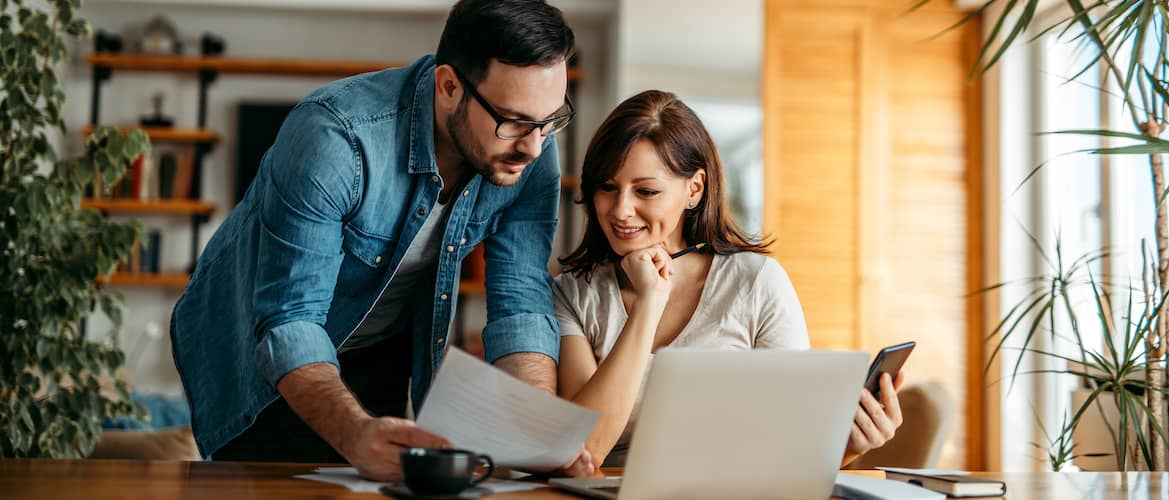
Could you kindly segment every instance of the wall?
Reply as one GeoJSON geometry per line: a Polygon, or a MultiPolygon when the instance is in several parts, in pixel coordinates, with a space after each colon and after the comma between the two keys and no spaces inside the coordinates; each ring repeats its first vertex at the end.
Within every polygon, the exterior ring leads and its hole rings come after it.
{"type": "Polygon", "coordinates": [[[701,118],[718,147],[727,177],[727,197],[736,220],[752,233],[760,232],[763,191],[758,181],[762,176],[762,109],[760,105],[759,71],[763,44],[763,0],[624,0],[619,5],[617,50],[615,78],[618,97],[622,99],[648,88],[674,92],[701,118]]]}
{"type": "Polygon", "coordinates": [[[776,254],[790,274],[804,306],[814,348],[875,350],[901,341],[916,340],[919,345],[905,367],[911,381],[938,380],[956,405],[953,429],[942,450],[942,466],[981,469],[985,463],[983,431],[982,320],[980,298],[968,299],[965,295],[981,286],[982,229],[979,89],[966,78],[980,37],[976,22],[934,39],[964,15],[942,1],[907,16],[900,0],[768,0],[764,74],[765,231],[777,236],[776,254]]]}
{"type": "MultiPolygon", "coordinates": [[[[195,1],[109,1],[88,3],[81,12],[95,28],[119,33],[137,27],[159,12],[174,22],[187,44],[192,47],[201,33],[208,30],[226,39],[229,56],[386,61],[409,61],[435,49],[450,2],[379,2],[375,8],[363,4],[343,3],[332,9],[329,2],[240,2],[241,8],[222,1],[210,8],[195,1]]],[[[220,134],[221,140],[205,159],[203,179],[204,197],[219,208],[199,236],[202,248],[233,206],[236,121],[236,105],[242,101],[295,101],[330,79],[321,78],[221,75],[209,91],[207,126],[220,134]]],[[[171,358],[168,333],[170,312],[181,291],[150,288],[121,288],[127,304],[120,343],[128,353],[127,372],[139,390],[178,394],[182,391],[171,358]]],[[[101,99],[102,123],[131,123],[150,111],[150,97],[157,92],[165,94],[164,112],[177,118],[177,126],[194,127],[197,113],[197,81],[192,75],[115,71],[111,80],[103,85],[101,99]]],[[[575,32],[585,77],[578,98],[577,130],[593,130],[610,107],[614,93],[609,83],[611,30],[603,1],[587,4],[571,1],[562,3],[575,32]]],[[[66,120],[73,132],[64,138],[66,150],[75,155],[82,139],[75,131],[88,122],[91,96],[90,70],[83,60],[88,46],[72,51],[74,60],[63,75],[68,97],[66,120]]],[[[191,233],[188,218],[147,216],[141,217],[146,227],[163,229],[162,271],[182,272],[188,263],[191,233]]],[[[466,304],[468,329],[481,329],[483,302],[471,297],[466,304]]],[[[111,324],[98,313],[87,323],[94,338],[106,338],[111,324]]],[[[588,134],[578,133],[573,137],[581,154],[588,134]]]]}

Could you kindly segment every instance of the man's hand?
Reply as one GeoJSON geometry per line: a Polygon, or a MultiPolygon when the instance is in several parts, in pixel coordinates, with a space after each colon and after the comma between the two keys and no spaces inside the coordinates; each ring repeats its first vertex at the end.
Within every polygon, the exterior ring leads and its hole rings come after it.
{"type": "Polygon", "coordinates": [[[362,476],[381,481],[401,479],[400,453],[404,448],[412,447],[449,448],[451,443],[417,428],[412,421],[396,418],[370,416],[344,384],[336,367],[329,363],[313,363],[290,371],[277,383],[277,389],[300,418],[352,464],[362,476]]]}
{"type": "Polygon", "coordinates": [[[361,476],[378,481],[402,480],[400,453],[407,448],[415,447],[426,448],[452,448],[451,444],[442,438],[427,432],[415,426],[414,422],[403,419],[387,417],[368,417],[355,428],[344,438],[338,451],[356,468],[361,476]]]}

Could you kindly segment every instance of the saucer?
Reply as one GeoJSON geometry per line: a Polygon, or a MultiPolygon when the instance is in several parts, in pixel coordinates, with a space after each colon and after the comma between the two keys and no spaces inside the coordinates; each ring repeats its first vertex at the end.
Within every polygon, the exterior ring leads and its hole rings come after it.
{"type": "Polygon", "coordinates": [[[381,487],[379,490],[383,495],[389,496],[403,500],[450,500],[473,499],[489,495],[492,491],[482,487],[472,486],[457,494],[421,495],[413,493],[404,483],[391,483],[381,487]]]}

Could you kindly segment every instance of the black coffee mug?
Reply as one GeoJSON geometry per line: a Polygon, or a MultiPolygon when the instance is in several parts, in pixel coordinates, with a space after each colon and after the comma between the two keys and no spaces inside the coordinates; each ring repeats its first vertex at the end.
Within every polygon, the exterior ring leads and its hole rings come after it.
{"type": "Polygon", "coordinates": [[[464,450],[420,448],[409,448],[401,453],[401,463],[406,486],[415,494],[424,495],[453,495],[461,492],[468,487],[482,482],[491,476],[494,466],[492,459],[486,455],[480,455],[464,450]],[[488,469],[481,475],[475,478],[475,468],[481,461],[488,469]]]}

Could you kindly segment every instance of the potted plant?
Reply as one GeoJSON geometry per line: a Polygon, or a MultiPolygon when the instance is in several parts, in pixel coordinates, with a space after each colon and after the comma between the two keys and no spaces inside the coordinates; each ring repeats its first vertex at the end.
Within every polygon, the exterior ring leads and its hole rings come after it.
{"type": "MultiPolygon", "coordinates": [[[[1107,155],[1141,155],[1146,157],[1154,195],[1156,241],[1142,246],[1149,251],[1123,258],[1141,259],[1142,278],[1139,283],[1117,282],[1093,274],[1091,265],[1108,253],[1103,250],[1068,260],[1057,242],[1054,251],[1040,251],[1048,272],[1016,282],[994,285],[986,291],[1017,283],[1028,287],[1022,300],[1009,308],[991,335],[995,343],[992,357],[1007,356],[1004,346],[1012,338],[1022,346],[1005,361],[1012,364],[1012,378],[1027,373],[1048,376],[1071,374],[1079,377],[1084,386],[1074,399],[1072,411],[1055,438],[1051,438],[1049,454],[1056,469],[1079,452],[1096,450],[1073,449],[1088,424],[1104,426],[1117,469],[1166,470],[1166,349],[1169,338],[1169,320],[1164,307],[1169,289],[1169,218],[1165,204],[1166,182],[1162,154],[1169,152],[1169,141],[1161,139],[1169,110],[1169,5],[1163,0],[1062,0],[1068,14],[1052,24],[1039,21],[1038,8],[1051,3],[1038,0],[985,0],[968,18],[995,11],[975,69],[980,73],[996,63],[1013,44],[1037,34],[1059,33],[1059,40],[1089,49],[1089,61],[1071,80],[1103,73],[1113,83],[1136,132],[1113,130],[1057,130],[1044,133],[1082,135],[1126,144],[1094,148],[1083,153],[1107,155]],[[1029,354],[1066,361],[1066,369],[1020,371],[1022,360],[1029,354]],[[1070,339],[1076,354],[1066,355],[1042,347],[1038,340],[1046,336],[1070,339]],[[1085,341],[1083,333],[1090,323],[1104,335],[1102,348],[1085,341]],[[1074,305],[1081,292],[1093,306],[1090,314],[1074,305]]],[[[914,8],[931,1],[918,0],[914,8]]]]}
{"type": "Polygon", "coordinates": [[[142,408],[131,401],[127,385],[115,379],[125,355],[117,348],[87,340],[79,324],[98,307],[118,326],[120,322],[120,296],[100,288],[97,278],[109,275],[129,251],[141,229],[136,223],[113,223],[94,211],[78,208],[85,189],[96,178],[109,187],[122,176],[129,162],[150,147],[141,130],[123,134],[111,127],[98,127],[85,141],[81,158],[59,159],[49,135],[56,129],[65,132],[62,113],[65,96],[55,70],[67,57],[65,38],[87,36],[88,24],[76,16],[79,0],[58,0],[27,5],[21,0],[0,0],[0,428],[0,456],[84,457],[92,450],[104,419],[121,416],[142,417],[142,408]]]}

